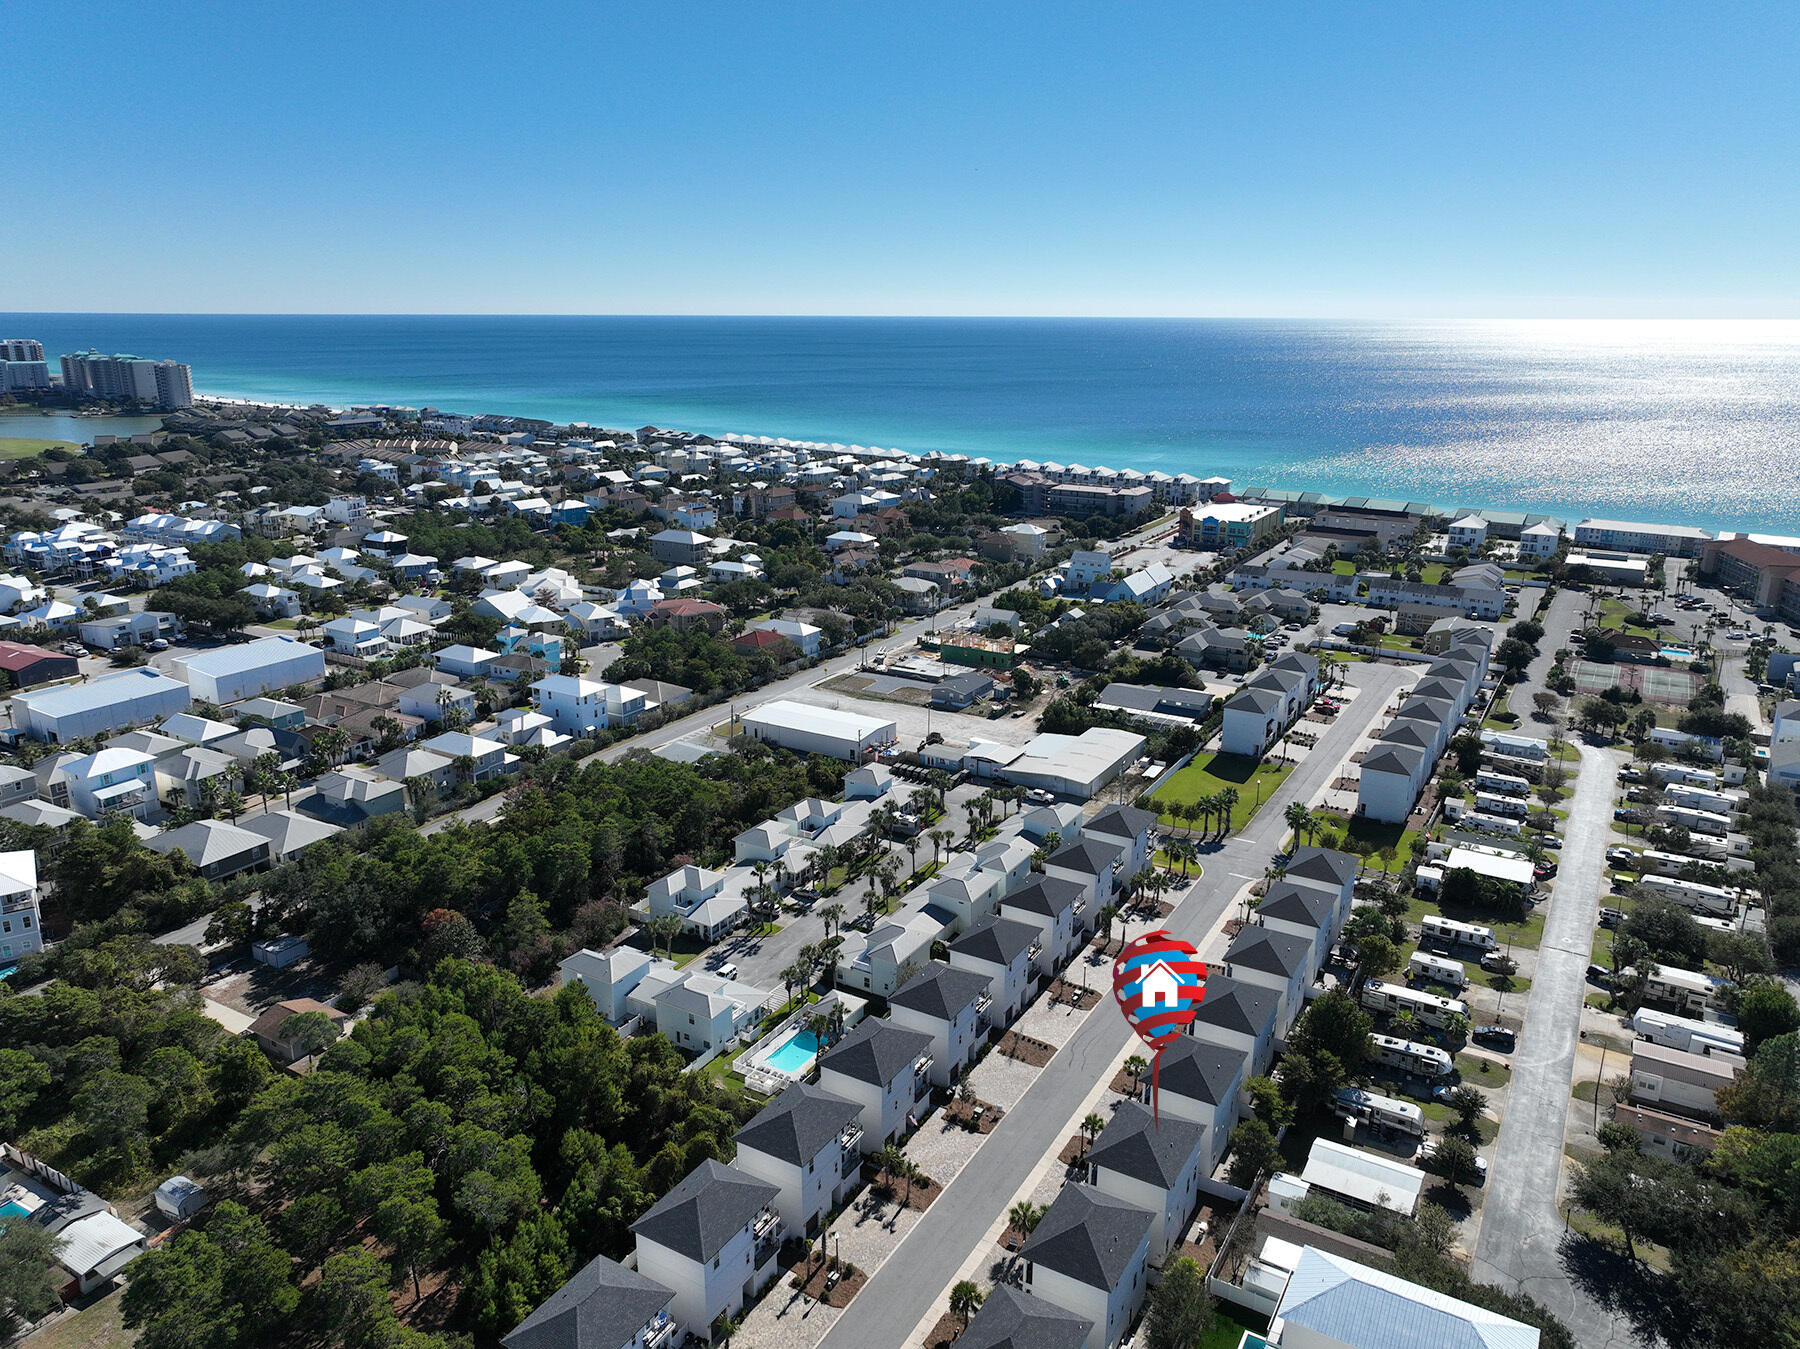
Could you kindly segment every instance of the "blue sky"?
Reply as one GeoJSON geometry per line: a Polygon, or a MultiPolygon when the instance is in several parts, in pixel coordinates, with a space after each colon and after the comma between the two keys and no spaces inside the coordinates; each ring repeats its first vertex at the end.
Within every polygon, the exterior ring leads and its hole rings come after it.
{"type": "Polygon", "coordinates": [[[344,4],[17,5],[8,16],[0,72],[14,131],[0,201],[12,248],[0,309],[49,311],[1101,314],[1391,316],[1800,316],[1800,121],[1794,112],[1800,8],[1792,4],[1053,4],[344,4]]]}

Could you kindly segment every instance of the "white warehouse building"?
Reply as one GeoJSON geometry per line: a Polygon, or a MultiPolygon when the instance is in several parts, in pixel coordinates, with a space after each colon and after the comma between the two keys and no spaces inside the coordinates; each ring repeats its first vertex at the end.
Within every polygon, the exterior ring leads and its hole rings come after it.
{"type": "Polygon", "coordinates": [[[130,726],[144,725],[184,710],[191,704],[189,686],[150,667],[140,667],[95,679],[89,683],[48,688],[18,694],[11,700],[15,726],[30,737],[51,743],[65,743],[78,738],[103,734],[130,726]]]}
{"type": "Polygon", "coordinates": [[[275,636],[240,645],[222,647],[174,662],[175,670],[184,677],[194,697],[223,705],[324,677],[325,659],[322,650],[291,637],[275,636]]]}
{"type": "Polygon", "coordinates": [[[859,764],[872,751],[893,744],[897,738],[896,722],[866,715],[779,699],[745,713],[741,719],[743,731],[758,740],[800,753],[816,753],[859,764]]]}

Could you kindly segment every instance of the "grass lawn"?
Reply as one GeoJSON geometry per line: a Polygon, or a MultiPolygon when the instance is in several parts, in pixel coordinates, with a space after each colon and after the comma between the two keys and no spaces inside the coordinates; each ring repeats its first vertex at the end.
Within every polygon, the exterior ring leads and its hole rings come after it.
{"type": "Polygon", "coordinates": [[[1234,788],[1239,793],[1239,800],[1232,813],[1233,828],[1241,828],[1254,816],[1260,800],[1266,800],[1292,770],[1290,766],[1221,752],[1195,760],[1171,777],[1153,799],[1165,824],[1176,825],[1184,823],[1167,814],[1168,805],[1192,803],[1234,788]]]}
{"type": "Polygon", "coordinates": [[[1409,636],[1391,632],[1381,634],[1378,640],[1379,647],[1386,650],[1409,651],[1417,651],[1418,647],[1415,639],[1409,636]]]}
{"type": "MultiPolygon", "coordinates": [[[[1448,1125],[1458,1118],[1456,1112],[1447,1105],[1434,1101],[1420,1102],[1422,1112],[1426,1118],[1440,1124],[1448,1125]]],[[[1477,1119],[1476,1127],[1481,1147],[1489,1144],[1498,1136],[1499,1121],[1484,1116],[1477,1119]]]]}
{"type": "Polygon", "coordinates": [[[1218,1301],[1214,1309],[1214,1319],[1204,1337],[1197,1342],[1199,1349],[1236,1349],[1246,1333],[1262,1334],[1267,1328],[1265,1324],[1255,1324],[1252,1319],[1240,1320],[1235,1310],[1218,1301]]]}
{"type": "MultiPolygon", "coordinates": [[[[1534,913],[1525,921],[1501,922],[1492,915],[1470,910],[1448,911],[1438,904],[1435,897],[1414,895],[1409,900],[1405,919],[1416,929],[1426,914],[1440,913],[1455,920],[1492,927],[1503,951],[1508,945],[1528,949],[1536,949],[1541,939],[1545,918],[1541,912],[1534,913]]],[[[1453,952],[1452,957],[1463,958],[1459,953],[1453,952]]]]}
{"type": "Polygon", "coordinates": [[[1482,983],[1491,990],[1509,995],[1528,993],[1532,983],[1531,979],[1516,975],[1507,975],[1483,971],[1480,976],[1482,983]]]}
{"type": "Polygon", "coordinates": [[[1345,559],[1341,558],[1333,563],[1332,572],[1337,575],[1352,576],[1356,574],[1356,565],[1353,559],[1345,559]]]}
{"type": "Polygon", "coordinates": [[[1602,601],[1597,614],[1597,622],[1602,628],[1616,629],[1652,640],[1660,640],[1660,635],[1656,627],[1629,623],[1627,616],[1632,610],[1622,602],[1610,598],[1602,601]]]}
{"type": "Polygon", "coordinates": [[[1438,585],[1441,579],[1450,569],[1447,563],[1435,562],[1426,565],[1421,572],[1421,583],[1428,585],[1438,585]]]}
{"type": "Polygon", "coordinates": [[[1403,825],[1385,823],[1357,816],[1345,824],[1344,837],[1346,842],[1354,841],[1367,847],[1366,866],[1392,874],[1402,871],[1410,859],[1412,843],[1421,836],[1420,831],[1407,829],[1403,825]],[[1380,855],[1382,848],[1393,848],[1392,861],[1384,860],[1380,855]]]}
{"type": "Polygon", "coordinates": [[[48,449],[57,448],[78,452],[82,447],[74,443],[50,439],[27,437],[0,437],[0,459],[17,459],[35,456],[48,449]]]}
{"type": "MultiPolygon", "coordinates": [[[[1183,877],[1183,866],[1181,862],[1170,857],[1166,851],[1158,850],[1153,857],[1153,865],[1169,870],[1179,877],[1183,877]]],[[[1186,881],[1198,879],[1203,873],[1203,869],[1198,863],[1190,862],[1186,865],[1186,881]]]]}
{"type": "Polygon", "coordinates": [[[1473,1086],[1498,1088],[1506,1086],[1512,1077],[1512,1070],[1507,1064],[1475,1055],[1457,1054],[1454,1061],[1465,1083],[1473,1086]]]}

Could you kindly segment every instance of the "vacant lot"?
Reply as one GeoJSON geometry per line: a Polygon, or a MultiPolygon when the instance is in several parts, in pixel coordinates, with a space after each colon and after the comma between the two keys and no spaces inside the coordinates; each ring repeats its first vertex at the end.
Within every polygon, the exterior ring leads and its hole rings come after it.
{"type": "Polygon", "coordinates": [[[1228,790],[1237,790],[1238,800],[1231,814],[1232,827],[1241,827],[1253,817],[1260,801],[1266,801],[1292,767],[1235,755],[1221,753],[1199,757],[1175,774],[1152,799],[1165,823],[1182,823],[1168,813],[1171,805],[1190,804],[1217,797],[1228,790]]]}

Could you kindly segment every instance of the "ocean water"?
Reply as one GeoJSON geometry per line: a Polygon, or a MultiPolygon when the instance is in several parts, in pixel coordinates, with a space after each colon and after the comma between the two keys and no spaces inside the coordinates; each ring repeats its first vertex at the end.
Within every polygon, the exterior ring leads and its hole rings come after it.
{"type": "Polygon", "coordinates": [[[1444,505],[1542,511],[1573,520],[1594,515],[1800,534],[1800,322],[1443,323],[1178,320],[556,317],[0,315],[0,335],[40,338],[53,353],[90,347],[189,361],[202,392],[294,402],[385,402],[630,427],[650,423],[720,434],[729,432],[1226,476],[1235,483],[1428,500],[1444,505]]]}

